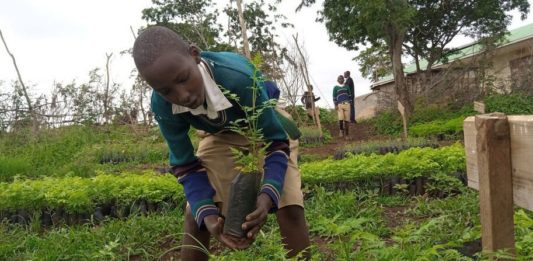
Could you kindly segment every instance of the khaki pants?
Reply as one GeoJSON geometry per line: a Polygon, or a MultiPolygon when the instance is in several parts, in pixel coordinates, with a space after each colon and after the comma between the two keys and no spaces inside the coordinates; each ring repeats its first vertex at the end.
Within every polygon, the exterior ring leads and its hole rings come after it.
{"type": "Polygon", "coordinates": [[[345,103],[341,103],[337,105],[337,109],[338,119],[340,121],[350,121],[350,103],[346,102],[345,103]]]}
{"type": "MultiPolygon", "coordinates": [[[[238,134],[231,132],[224,132],[217,134],[211,134],[201,135],[197,155],[201,161],[206,170],[211,184],[216,192],[214,200],[221,209],[223,215],[226,215],[226,203],[229,198],[230,189],[232,181],[239,172],[235,167],[234,158],[233,154],[230,148],[243,148],[248,146],[248,140],[244,137],[238,134]]],[[[291,141],[290,145],[291,153],[278,207],[281,208],[290,205],[294,205],[303,206],[303,194],[301,190],[301,177],[297,165],[298,141],[291,141]]]]}

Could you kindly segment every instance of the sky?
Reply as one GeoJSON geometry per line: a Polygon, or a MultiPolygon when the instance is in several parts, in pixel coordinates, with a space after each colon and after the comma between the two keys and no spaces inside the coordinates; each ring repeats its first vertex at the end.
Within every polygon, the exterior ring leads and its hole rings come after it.
{"type": "MultiPolygon", "coordinates": [[[[30,91],[35,94],[48,93],[55,82],[69,83],[73,81],[80,83],[88,81],[88,72],[96,67],[105,68],[106,53],[114,53],[110,64],[111,79],[125,88],[132,85],[131,71],[134,67],[132,58],[128,55],[120,55],[121,51],[131,48],[134,40],[129,26],[135,29],[146,24],[141,18],[141,10],[151,6],[151,0],[94,0],[90,1],[72,0],[19,0],[15,1],[0,0],[0,27],[10,50],[15,56],[24,82],[31,87],[30,91]]],[[[370,81],[362,78],[357,65],[352,59],[358,54],[354,51],[349,51],[330,42],[324,25],[315,21],[316,12],[322,4],[316,4],[297,13],[293,12],[299,1],[283,1],[277,8],[288,17],[288,21],[294,24],[295,28],[290,30],[282,29],[278,31],[282,43],[289,41],[294,33],[298,33],[309,56],[309,69],[316,96],[324,97],[317,104],[323,107],[333,107],[331,95],[337,76],[347,70],[351,71],[355,84],[356,96],[370,92],[370,81]]],[[[3,88],[18,78],[12,62],[3,45],[0,45],[0,81],[4,81],[3,88]]],[[[524,22],[515,14],[510,29],[533,22],[532,14],[524,22]]],[[[459,38],[451,44],[456,46],[468,43],[469,39],[459,38]]],[[[220,24],[227,24],[225,18],[221,17],[220,24]]]]}

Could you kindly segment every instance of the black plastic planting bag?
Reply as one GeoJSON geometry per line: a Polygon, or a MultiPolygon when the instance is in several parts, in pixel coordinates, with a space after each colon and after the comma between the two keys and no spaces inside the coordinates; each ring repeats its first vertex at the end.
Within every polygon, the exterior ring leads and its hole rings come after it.
{"type": "Polygon", "coordinates": [[[246,216],[255,210],[259,184],[262,176],[258,173],[249,173],[245,174],[241,173],[234,178],[230,191],[228,206],[225,219],[223,233],[237,237],[245,237],[246,231],[242,230],[242,225],[245,221],[246,216]]]}

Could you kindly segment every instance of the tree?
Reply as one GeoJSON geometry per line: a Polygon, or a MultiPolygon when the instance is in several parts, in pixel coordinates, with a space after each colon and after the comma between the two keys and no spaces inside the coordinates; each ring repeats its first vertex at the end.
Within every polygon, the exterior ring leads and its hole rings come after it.
{"type": "Polygon", "coordinates": [[[249,59],[251,59],[251,56],[247,34],[247,29],[246,24],[244,20],[244,15],[242,9],[242,0],[236,0],[237,5],[237,9],[240,27],[241,29],[242,38],[243,42],[243,48],[245,56],[249,59]]]}
{"type": "Polygon", "coordinates": [[[31,100],[28,94],[27,88],[23,80],[16,62],[15,56],[11,53],[5,40],[1,30],[0,31],[0,37],[5,47],[6,51],[11,58],[18,77],[18,84],[19,82],[21,92],[25,98],[27,105],[27,109],[31,115],[34,128],[34,130],[37,130],[38,123],[37,122],[37,118],[35,114],[31,100]]]}
{"type": "Polygon", "coordinates": [[[392,68],[390,56],[386,45],[380,42],[380,43],[371,46],[360,52],[354,59],[354,60],[358,62],[360,68],[359,70],[361,73],[362,77],[371,79],[371,81],[376,82],[381,78],[391,74],[392,72],[392,68]]]}
{"type": "Polygon", "coordinates": [[[431,67],[438,62],[447,62],[447,57],[454,53],[454,49],[447,48],[448,44],[458,35],[463,35],[478,39],[485,43],[494,43],[504,38],[512,16],[505,13],[517,9],[520,13],[523,20],[529,11],[529,4],[527,0],[486,0],[482,1],[474,0],[453,0],[445,1],[423,0],[409,0],[410,5],[416,10],[416,14],[408,31],[404,45],[406,51],[414,60],[422,82],[426,89],[430,89],[431,67]],[[420,62],[423,58],[427,63],[425,68],[421,68],[420,62]]]}
{"type": "MultiPolygon", "coordinates": [[[[275,4],[267,3],[263,0],[252,1],[244,5],[242,12],[249,42],[251,57],[259,53],[263,58],[263,63],[260,67],[261,71],[269,78],[274,79],[281,79],[283,72],[277,69],[279,64],[283,62],[283,57],[288,50],[276,42],[277,33],[276,35],[277,26],[284,28],[294,26],[287,22],[285,16],[278,13],[275,4]]],[[[233,0],[224,8],[224,12],[229,16],[228,27],[226,34],[232,43],[234,43],[236,50],[244,46],[244,39],[242,34],[238,8],[232,5],[233,0]]]]}
{"type": "Polygon", "coordinates": [[[161,25],[169,28],[180,34],[190,42],[195,44],[202,49],[217,50],[230,50],[231,47],[220,40],[219,36],[222,30],[222,26],[217,23],[218,15],[218,10],[211,8],[214,5],[212,0],[190,0],[186,1],[164,0],[151,0],[154,6],[146,9],[142,10],[142,18],[148,22],[157,25],[161,25]]]}
{"type": "MultiPolygon", "coordinates": [[[[403,51],[402,47],[408,28],[412,23],[413,17],[415,13],[413,8],[409,4],[408,0],[375,0],[371,1],[363,0],[325,0],[323,9],[320,13],[318,20],[325,23],[330,39],[340,46],[344,47],[349,50],[358,50],[360,46],[366,44],[377,45],[385,42],[391,59],[393,76],[395,81],[395,89],[398,101],[405,109],[403,114],[404,128],[404,135],[407,136],[406,132],[408,119],[414,108],[410,98],[409,92],[406,84],[403,69],[403,65],[401,60],[403,51]]],[[[312,4],[316,0],[303,0],[298,8],[303,6],[312,4]]]]}
{"type": "MultiPolygon", "coordinates": [[[[419,60],[423,58],[428,60],[427,70],[438,61],[445,60],[447,52],[445,48],[455,36],[460,33],[478,38],[487,38],[498,39],[506,33],[506,27],[510,20],[510,16],[505,13],[517,8],[521,13],[523,19],[529,10],[528,0],[452,0],[448,1],[430,0],[377,0],[373,1],[355,0],[325,0],[323,10],[318,20],[325,22],[330,38],[339,45],[351,50],[357,50],[360,44],[370,44],[374,46],[384,42],[388,48],[391,59],[397,97],[400,103],[404,106],[408,117],[414,108],[407,86],[404,81],[401,59],[404,48],[406,52],[414,57],[420,71],[419,60]]],[[[317,0],[302,0],[297,9],[313,4],[317,0]]]]}

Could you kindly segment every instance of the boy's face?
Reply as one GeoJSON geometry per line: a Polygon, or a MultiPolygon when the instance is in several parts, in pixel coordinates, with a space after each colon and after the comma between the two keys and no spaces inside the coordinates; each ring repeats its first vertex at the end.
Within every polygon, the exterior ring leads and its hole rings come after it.
{"type": "Polygon", "coordinates": [[[190,46],[187,52],[181,52],[178,50],[172,50],[162,55],[151,65],[141,71],[140,72],[149,85],[165,99],[171,103],[194,109],[202,105],[205,100],[205,87],[202,76],[198,68],[200,61],[200,52],[196,46],[190,46]]]}
{"type": "Polygon", "coordinates": [[[351,75],[347,72],[344,72],[344,78],[349,78],[350,76],[351,75]]]}
{"type": "Polygon", "coordinates": [[[339,76],[338,78],[338,82],[339,84],[343,84],[344,83],[344,79],[343,76],[339,76]]]}

